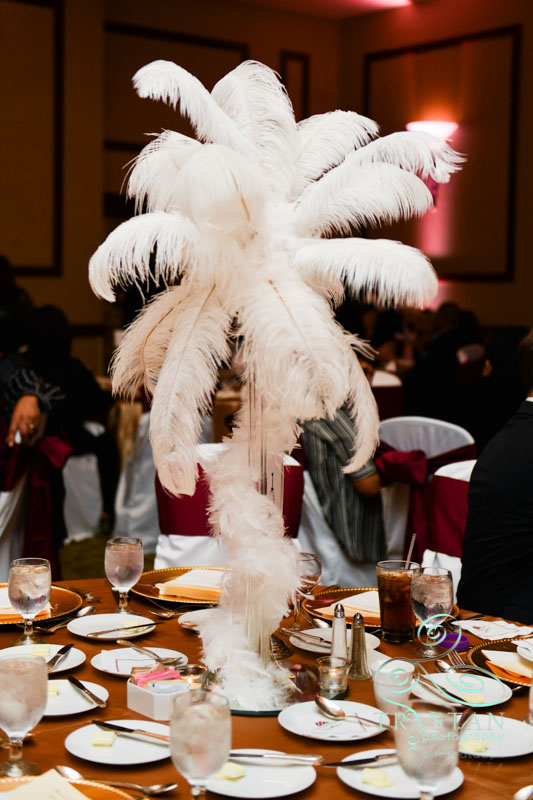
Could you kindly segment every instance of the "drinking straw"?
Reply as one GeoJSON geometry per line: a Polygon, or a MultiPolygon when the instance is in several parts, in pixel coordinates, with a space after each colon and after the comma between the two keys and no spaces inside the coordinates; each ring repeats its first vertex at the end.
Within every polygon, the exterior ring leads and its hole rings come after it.
{"type": "Polygon", "coordinates": [[[407,556],[406,564],[406,568],[409,568],[410,564],[411,558],[413,551],[416,538],[416,533],[413,533],[410,544],[407,556]]]}

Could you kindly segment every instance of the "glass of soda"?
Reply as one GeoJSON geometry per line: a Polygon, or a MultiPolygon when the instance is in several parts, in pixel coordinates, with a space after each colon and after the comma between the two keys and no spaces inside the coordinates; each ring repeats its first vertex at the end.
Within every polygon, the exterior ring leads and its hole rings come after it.
{"type": "Polygon", "coordinates": [[[420,565],[412,561],[392,560],[378,562],[376,568],[381,620],[382,637],[385,642],[396,644],[403,644],[413,641],[415,630],[415,616],[411,603],[411,588],[413,575],[420,565]]]}

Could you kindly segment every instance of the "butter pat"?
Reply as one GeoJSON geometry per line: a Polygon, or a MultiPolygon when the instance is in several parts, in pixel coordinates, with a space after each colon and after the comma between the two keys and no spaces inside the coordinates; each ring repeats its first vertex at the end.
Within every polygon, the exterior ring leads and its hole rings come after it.
{"type": "Polygon", "coordinates": [[[463,701],[471,705],[483,704],[486,702],[484,696],[477,694],[469,693],[462,695],[463,701]]]}
{"type": "Polygon", "coordinates": [[[369,767],[363,769],[362,776],[362,782],[380,788],[386,788],[394,785],[394,782],[385,770],[376,768],[367,768],[369,767]]]}
{"type": "Polygon", "coordinates": [[[45,644],[40,644],[38,645],[34,645],[32,649],[32,655],[36,655],[46,657],[50,654],[50,646],[45,644]]]}
{"type": "Polygon", "coordinates": [[[232,762],[226,762],[220,771],[216,775],[216,780],[226,780],[235,781],[244,777],[246,771],[244,767],[240,764],[232,762]]]}
{"type": "Polygon", "coordinates": [[[99,729],[93,734],[92,746],[111,747],[114,743],[116,736],[115,731],[99,729]]]}
{"type": "Polygon", "coordinates": [[[488,742],[485,740],[468,737],[465,741],[461,741],[460,745],[460,749],[465,752],[477,754],[485,752],[488,748],[488,742]]]}
{"type": "Polygon", "coordinates": [[[60,692],[59,683],[59,681],[49,681],[48,684],[48,695],[49,697],[54,696],[58,696],[60,692]]]}

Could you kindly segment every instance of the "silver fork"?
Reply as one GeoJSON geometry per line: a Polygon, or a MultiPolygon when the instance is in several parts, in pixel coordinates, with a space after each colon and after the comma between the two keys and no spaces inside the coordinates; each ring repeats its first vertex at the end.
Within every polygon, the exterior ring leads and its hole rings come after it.
{"type": "Polygon", "coordinates": [[[466,663],[462,657],[457,651],[452,651],[446,655],[448,659],[454,666],[464,666],[466,663]]]}

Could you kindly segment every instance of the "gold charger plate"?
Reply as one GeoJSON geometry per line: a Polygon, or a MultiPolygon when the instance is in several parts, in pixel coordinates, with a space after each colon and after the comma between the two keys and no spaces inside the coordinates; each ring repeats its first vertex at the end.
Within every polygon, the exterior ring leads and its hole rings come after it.
{"type": "MultiPolygon", "coordinates": [[[[38,622],[54,619],[76,611],[82,606],[83,602],[82,598],[76,593],[71,590],[53,585],[51,589],[50,600],[50,609],[39,613],[34,620],[38,622]]],[[[4,615],[0,614],[0,625],[14,624],[22,622],[22,617],[17,614],[4,615]]],[[[6,588],[8,583],[0,583],[0,588],[6,588]]]]}
{"type": "Polygon", "coordinates": [[[510,684],[529,687],[532,681],[522,676],[513,674],[513,679],[505,677],[493,672],[488,664],[488,660],[481,650],[497,650],[511,652],[517,652],[517,645],[510,639],[502,639],[500,640],[487,640],[471,649],[466,655],[467,660],[474,666],[480,667],[484,669],[489,673],[494,674],[503,681],[510,684]]]}
{"type": "MultiPolygon", "coordinates": [[[[318,591],[314,600],[304,599],[302,605],[309,615],[322,619],[328,622],[332,622],[332,616],[322,613],[321,609],[336,602],[342,602],[347,597],[361,593],[371,591],[378,591],[376,587],[354,587],[350,588],[333,589],[318,591]]],[[[364,612],[363,617],[365,625],[370,626],[381,626],[381,621],[380,616],[373,615],[369,612],[364,612]]],[[[450,615],[457,619],[459,612],[458,606],[454,604],[450,615]]]]}
{"type": "Polygon", "coordinates": [[[213,601],[193,599],[174,595],[161,595],[156,586],[157,583],[162,583],[176,578],[193,569],[200,569],[211,570],[220,572],[227,571],[223,568],[217,567],[193,566],[167,568],[148,571],[143,573],[138,582],[130,591],[139,596],[152,599],[160,600],[170,604],[213,605],[213,601]]]}
{"type": "MultiPolygon", "coordinates": [[[[118,788],[101,784],[88,780],[70,780],[69,783],[84,795],[91,800],[116,800],[116,798],[122,798],[125,800],[133,800],[133,796],[118,788]]],[[[26,783],[36,780],[36,777],[0,778],[0,794],[16,788],[26,783]]]]}

